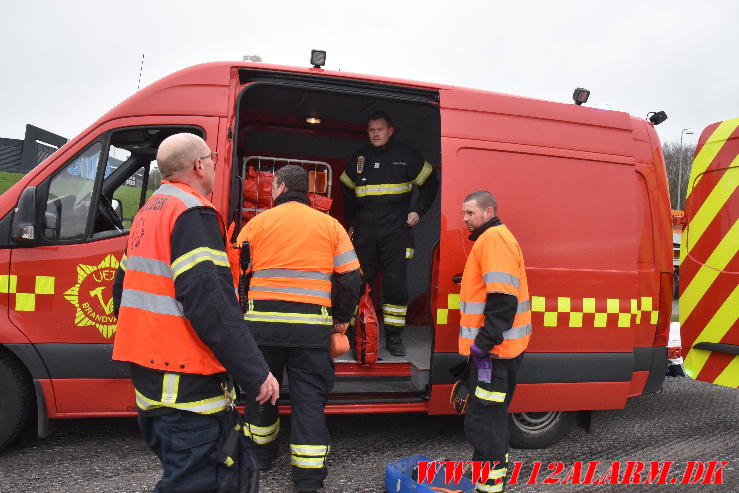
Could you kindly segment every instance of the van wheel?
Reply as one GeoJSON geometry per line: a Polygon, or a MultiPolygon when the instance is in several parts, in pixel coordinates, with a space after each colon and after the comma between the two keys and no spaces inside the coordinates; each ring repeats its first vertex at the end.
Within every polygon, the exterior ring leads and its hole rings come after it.
{"type": "Polygon", "coordinates": [[[21,432],[29,416],[33,403],[32,387],[28,376],[20,364],[10,357],[4,355],[0,352],[0,398],[0,450],[10,443],[21,432]]]}
{"type": "Polygon", "coordinates": [[[555,443],[571,429],[574,419],[574,414],[570,412],[554,411],[550,412],[513,413],[509,415],[510,433],[509,441],[512,447],[521,449],[549,447],[555,443]]]}

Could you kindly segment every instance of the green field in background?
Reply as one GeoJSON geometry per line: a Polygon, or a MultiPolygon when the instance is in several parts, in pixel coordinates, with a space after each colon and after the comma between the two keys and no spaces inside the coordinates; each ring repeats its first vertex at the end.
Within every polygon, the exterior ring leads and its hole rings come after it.
{"type": "Polygon", "coordinates": [[[24,173],[6,172],[0,172],[0,195],[6,191],[13,185],[18,181],[25,175],[24,173]]]}

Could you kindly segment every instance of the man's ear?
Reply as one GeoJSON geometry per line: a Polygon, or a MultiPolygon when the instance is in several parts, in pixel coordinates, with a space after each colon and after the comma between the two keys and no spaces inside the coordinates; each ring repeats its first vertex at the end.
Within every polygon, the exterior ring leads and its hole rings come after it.
{"type": "Polygon", "coordinates": [[[202,160],[198,159],[194,159],[193,169],[195,173],[198,177],[203,177],[205,173],[204,172],[204,168],[202,164],[202,160]]]}
{"type": "Polygon", "coordinates": [[[391,127],[393,126],[389,127],[389,135],[390,137],[393,136],[395,129],[395,127],[391,127]]]}

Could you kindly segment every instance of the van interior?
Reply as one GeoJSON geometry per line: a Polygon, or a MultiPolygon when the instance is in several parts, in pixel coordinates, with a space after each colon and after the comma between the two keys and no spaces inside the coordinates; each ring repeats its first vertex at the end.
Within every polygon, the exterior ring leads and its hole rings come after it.
{"type": "MultiPolygon", "coordinates": [[[[441,147],[439,110],[432,94],[413,94],[405,88],[354,83],[348,86],[334,80],[319,84],[300,81],[252,80],[251,74],[241,73],[242,81],[246,83],[237,101],[234,166],[232,170],[235,184],[231,199],[233,220],[245,222],[270,204],[269,188],[256,183],[262,177],[289,163],[304,166],[311,175],[311,191],[323,197],[321,201],[330,214],[347,227],[343,206],[343,192],[339,178],[353,152],[368,143],[366,130],[367,116],[380,109],[390,115],[395,131],[393,138],[416,148],[425,160],[433,165],[440,182],[441,147]]],[[[434,334],[431,303],[434,252],[439,243],[440,190],[433,204],[413,231],[415,252],[408,265],[408,287],[409,297],[406,327],[403,334],[407,355],[401,358],[386,352],[382,320],[382,309],[378,309],[378,351],[376,364],[358,366],[352,351],[336,359],[339,365],[332,398],[344,394],[342,402],[361,401],[363,394],[387,394],[392,402],[405,398],[412,400],[422,397],[428,389],[434,334]]],[[[377,309],[381,303],[381,278],[374,283],[373,297],[377,309]]]]}

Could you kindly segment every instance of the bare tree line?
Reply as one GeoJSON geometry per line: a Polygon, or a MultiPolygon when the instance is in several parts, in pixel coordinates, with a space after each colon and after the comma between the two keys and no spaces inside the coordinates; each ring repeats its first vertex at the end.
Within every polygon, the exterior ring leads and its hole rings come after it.
{"type": "Polygon", "coordinates": [[[671,204],[672,209],[683,209],[685,202],[686,192],[695,151],[697,145],[683,143],[681,151],[679,140],[678,142],[668,142],[663,144],[663,152],[665,160],[671,204]]]}

